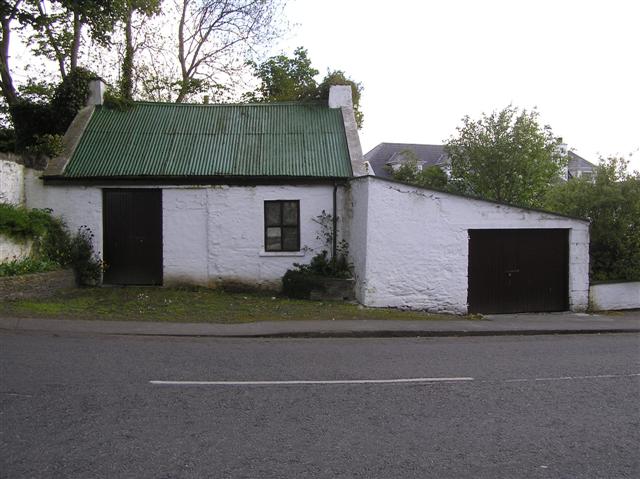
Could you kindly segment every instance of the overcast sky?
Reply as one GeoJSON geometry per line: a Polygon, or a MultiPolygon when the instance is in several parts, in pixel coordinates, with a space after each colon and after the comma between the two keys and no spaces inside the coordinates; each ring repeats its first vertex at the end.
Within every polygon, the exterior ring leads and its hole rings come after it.
{"type": "Polygon", "coordinates": [[[537,107],[542,119],[580,155],[595,163],[599,155],[619,154],[631,159],[634,169],[640,169],[640,0],[579,1],[569,0],[504,1],[496,0],[393,0],[289,0],[287,15],[294,28],[278,49],[290,54],[297,45],[306,46],[315,67],[324,73],[327,68],[342,69],[365,86],[361,104],[366,118],[360,139],[365,152],[381,142],[441,143],[454,133],[464,115],[475,117],[510,104],[529,109],[537,107]]]}

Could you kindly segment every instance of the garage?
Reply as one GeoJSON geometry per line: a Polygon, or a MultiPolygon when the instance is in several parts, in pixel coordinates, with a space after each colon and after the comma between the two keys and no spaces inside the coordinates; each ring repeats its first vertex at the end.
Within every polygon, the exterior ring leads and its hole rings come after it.
{"type": "Polygon", "coordinates": [[[392,307],[458,314],[570,311],[584,311],[588,305],[589,281],[589,220],[462,195],[457,193],[432,190],[377,177],[365,177],[352,180],[350,190],[352,218],[349,244],[353,257],[357,299],[369,307],[392,307]]]}
{"type": "Polygon", "coordinates": [[[507,313],[564,311],[568,309],[568,271],[569,229],[491,229],[491,230],[469,230],[469,258],[468,295],[469,313],[507,313]]]}

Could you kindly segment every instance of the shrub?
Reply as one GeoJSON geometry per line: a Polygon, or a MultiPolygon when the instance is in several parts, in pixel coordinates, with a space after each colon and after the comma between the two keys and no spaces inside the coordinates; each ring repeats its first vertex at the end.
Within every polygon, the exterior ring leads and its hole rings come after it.
{"type": "Polygon", "coordinates": [[[343,240],[337,243],[335,257],[329,257],[328,251],[333,245],[334,232],[332,215],[323,212],[313,219],[320,226],[316,238],[324,243],[324,249],[313,257],[309,264],[302,264],[294,263],[292,269],[287,270],[283,278],[283,293],[288,297],[304,299],[309,297],[312,290],[324,290],[325,284],[324,278],[346,279],[352,277],[352,266],[348,260],[348,243],[343,240]]]}
{"type": "Polygon", "coordinates": [[[102,262],[94,252],[92,244],[94,235],[88,227],[83,225],[79,229],[77,233],[71,241],[71,261],[76,277],[78,284],[87,286],[93,286],[100,283],[102,276],[102,262]]]}
{"type": "Polygon", "coordinates": [[[15,240],[22,241],[28,239],[35,239],[45,234],[51,221],[50,213],[46,210],[39,210],[35,209],[31,210],[21,207],[8,204],[0,203],[0,233],[15,240]]]}

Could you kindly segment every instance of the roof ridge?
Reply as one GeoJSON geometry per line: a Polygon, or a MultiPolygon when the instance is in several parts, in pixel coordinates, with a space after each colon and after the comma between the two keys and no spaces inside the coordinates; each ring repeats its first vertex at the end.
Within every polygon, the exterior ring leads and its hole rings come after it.
{"type": "Polygon", "coordinates": [[[396,142],[383,142],[378,145],[378,146],[383,145],[402,145],[423,146],[445,146],[445,144],[441,143],[440,144],[428,143],[416,143],[396,142]]]}
{"type": "Polygon", "coordinates": [[[194,107],[236,107],[241,106],[254,107],[277,106],[289,106],[293,105],[302,106],[324,106],[329,107],[320,101],[290,101],[276,102],[254,103],[211,103],[207,104],[199,103],[186,103],[164,102],[142,101],[133,101],[135,105],[170,106],[181,107],[185,107],[189,106],[194,107]]]}

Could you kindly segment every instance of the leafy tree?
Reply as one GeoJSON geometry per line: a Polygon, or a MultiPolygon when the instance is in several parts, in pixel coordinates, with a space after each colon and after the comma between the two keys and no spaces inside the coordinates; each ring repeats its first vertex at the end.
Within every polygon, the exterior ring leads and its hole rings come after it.
{"type": "Polygon", "coordinates": [[[259,65],[253,62],[248,63],[253,68],[255,76],[260,80],[260,84],[256,90],[245,94],[243,98],[247,101],[273,102],[278,101],[318,101],[327,102],[331,85],[347,85],[351,87],[354,110],[354,114],[358,128],[362,127],[364,116],[360,109],[360,99],[363,88],[361,84],[351,79],[341,70],[329,71],[318,85],[315,78],[319,73],[311,64],[307,50],[302,47],[297,47],[292,58],[282,55],[271,57],[259,65]]]}
{"type": "Polygon", "coordinates": [[[393,179],[426,188],[433,188],[441,190],[448,189],[448,178],[446,173],[437,165],[433,165],[420,169],[418,167],[418,158],[413,151],[408,149],[401,151],[401,155],[407,160],[403,162],[398,169],[391,169],[389,170],[393,179]]]}
{"type": "Polygon", "coordinates": [[[640,280],[640,175],[637,171],[632,174],[627,171],[628,162],[621,158],[612,157],[602,161],[597,168],[593,180],[580,178],[557,184],[546,195],[545,207],[552,211],[591,219],[591,234],[590,249],[592,280],[640,280]]]}
{"type": "Polygon", "coordinates": [[[259,65],[252,61],[247,64],[254,70],[254,74],[261,82],[260,86],[254,91],[244,95],[244,99],[248,101],[266,101],[270,102],[283,101],[294,101],[313,98],[317,96],[318,86],[315,78],[320,72],[312,67],[307,50],[299,46],[294,52],[293,59],[283,55],[278,55],[270,58],[259,65]]]}
{"type": "Polygon", "coordinates": [[[117,20],[122,17],[125,0],[24,0],[29,12],[21,17],[21,23],[31,28],[32,32],[28,39],[33,48],[33,53],[37,56],[42,56],[57,63],[61,77],[65,78],[67,74],[77,68],[83,39],[83,30],[86,28],[91,39],[99,45],[108,45],[117,20]]]}
{"type": "Polygon", "coordinates": [[[541,206],[544,195],[551,185],[558,181],[562,169],[566,164],[566,159],[560,154],[558,146],[561,141],[553,135],[549,126],[540,126],[537,111],[519,110],[511,105],[500,111],[495,111],[474,121],[467,116],[462,120],[464,124],[457,128],[457,136],[452,136],[444,147],[451,161],[451,171],[452,181],[460,191],[492,200],[532,207],[541,206]]]}
{"type": "MultiPolygon", "coordinates": [[[[31,147],[42,144],[44,138],[48,144],[50,140],[57,141],[50,135],[63,135],[79,110],[85,105],[89,92],[89,82],[98,77],[93,73],[82,68],[76,68],[61,82],[57,85],[53,91],[49,90],[47,85],[33,85],[33,90],[38,93],[32,101],[27,94],[10,107],[11,114],[15,130],[15,149],[20,152],[27,150],[31,147]]],[[[38,150],[46,153],[49,149],[45,144],[43,149],[38,150]]]]}

